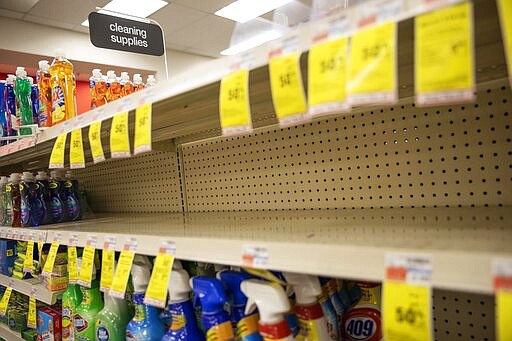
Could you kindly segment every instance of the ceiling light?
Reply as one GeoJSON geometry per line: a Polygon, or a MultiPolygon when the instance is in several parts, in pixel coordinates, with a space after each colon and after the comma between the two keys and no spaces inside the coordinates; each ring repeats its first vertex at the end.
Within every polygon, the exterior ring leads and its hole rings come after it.
{"type": "Polygon", "coordinates": [[[264,43],[278,38],[282,36],[281,32],[274,30],[265,31],[258,34],[241,42],[230,47],[220,52],[220,54],[228,56],[237,54],[247,50],[251,49],[260,45],[264,43]]]}
{"type": "MultiPolygon", "coordinates": [[[[168,1],[158,0],[146,0],[142,1],[138,0],[113,0],[97,12],[101,13],[121,17],[129,19],[141,18],[145,18],[154,13],[165,6],[168,5],[168,1]]],[[[81,25],[85,26],[89,26],[88,20],[85,20],[81,25]]]]}
{"type": "Polygon", "coordinates": [[[238,0],[219,10],[214,14],[228,19],[242,23],[246,22],[254,18],[258,17],[262,15],[286,4],[294,0],[238,0]]]}

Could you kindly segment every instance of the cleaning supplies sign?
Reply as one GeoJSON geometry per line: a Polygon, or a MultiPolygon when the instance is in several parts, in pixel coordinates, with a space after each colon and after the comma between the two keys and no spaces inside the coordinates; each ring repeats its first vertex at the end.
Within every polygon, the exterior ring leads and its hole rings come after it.
{"type": "Polygon", "coordinates": [[[510,317],[512,313],[512,258],[497,258],[492,261],[491,272],[492,270],[494,288],[496,299],[495,313],[496,317],[496,330],[497,336],[496,340],[501,341],[512,340],[512,326],[510,323],[510,317]]]}
{"type": "Polygon", "coordinates": [[[139,21],[132,20],[95,12],[91,12],[88,17],[91,43],[97,47],[143,54],[158,56],[162,56],[164,53],[163,34],[161,28],[157,25],[139,21]]]}

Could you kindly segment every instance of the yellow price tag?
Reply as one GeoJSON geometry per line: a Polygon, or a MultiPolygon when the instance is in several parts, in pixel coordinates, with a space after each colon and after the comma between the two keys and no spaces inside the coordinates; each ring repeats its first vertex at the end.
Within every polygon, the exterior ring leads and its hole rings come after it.
{"type": "Polygon", "coordinates": [[[112,284],[110,292],[110,295],[118,298],[123,299],[125,294],[126,288],[130,273],[135,253],[132,251],[122,251],[119,258],[112,284]]]}
{"type": "Polygon", "coordinates": [[[27,327],[30,328],[35,328],[37,327],[36,322],[36,300],[32,295],[29,299],[29,303],[27,321],[27,327]]]}
{"type": "Polygon", "coordinates": [[[105,249],[102,252],[101,274],[100,283],[100,291],[107,292],[111,288],[114,274],[115,251],[111,250],[105,249]]]}
{"type": "Polygon", "coordinates": [[[397,24],[393,22],[382,24],[357,33],[352,37],[349,57],[348,86],[348,94],[349,102],[354,105],[365,104],[389,103],[397,100],[397,63],[396,42],[397,24]]]}
{"type": "Polygon", "coordinates": [[[348,38],[346,37],[320,43],[310,48],[308,60],[308,87],[309,113],[312,115],[318,115],[339,112],[348,109],[346,98],[346,78],[347,66],[348,38]]]}
{"type": "Polygon", "coordinates": [[[42,274],[46,276],[48,276],[52,273],[57,253],[59,246],[59,242],[52,242],[51,245],[46,261],[43,268],[42,274]]]}
{"type": "Polygon", "coordinates": [[[252,131],[252,122],[250,110],[249,95],[249,72],[246,68],[234,72],[222,78],[220,86],[219,105],[220,121],[223,135],[230,135],[242,133],[246,133],[252,131]]]}
{"type": "Polygon", "coordinates": [[[498,290],[496,293],[496,307],[497,329],[497,341],[503,341],[512,340],[512,326],[510,323],[510,316],[512,316],[512,290],[498,290]]]}
{"type": "Polygon", "coordinates": [[[82,129],[76,129],[71,132],[70,151],[70,168],[73,169],[81,168],[85,168],[85,161],[83,144],[82,137],[82,129]]]}
{"type": "Polygon", "coordinates": [[[264,269],[258,269],[254,268],[244,267],[243,269],[250,274],[267,280],[284,286],[286,283],[274,275],[271,271],[264,269]]]}
{"type": "Polygon", "coordinates": [[[145,152],[151,151],[152,147],[151,143],[152,131],[152,103],[146,103],[136,108],[135,118],[134,147],[134,155],[139,154],[145,152]]]}
{"type": "Polygon", "coordinates": [[[0,316],[5,316],[9,302],[12,291],[12,289],[11,287],[7,287],[1,300],[0,301],[0,316]]]}
{"type": "Polygon", "coordinates": [[[68,246],[68,269],[69,283],[74,284],[76,284],[78,280],[79,275],[78,277],[77,258],[77,250],[75,246],[68,246]]]}
{"type": "Polygon", "coordinates": [[[23,272],[26,273],[32,273],[34,269],[33,260],[34,243],[33,241],[29,241],[27,242],[27,246],[26,255],[23,264],[23,272]]]}
{"type": "Polygon", "coordinates": [[[95,248],[91,246],[85,246],[83,251],[81,267],[80,270],[78,283],[83,286],[90,288],[91,286],[93,271],[95,248]]]}
{"type": "Polygon", "coordinates": [[[510,80],[512,85],[512,15],[511,17],[512,9],[512,1],[508,0],[497,0],[501,26],[502,36],[503,36],[505,52],[507,60],[508,70],[510,80]]]}
{"type": "Polygon", "coordinates": [[[305,95],[303,87],[299,59],[300,55],[297,51],[286,55],[271,58],[269,62],[269,68],[272,98],[275,111],[280,124],[285,125],[293,124],[304,121],[308,118],[305,113],[307,108],[305,95]]]}
{"type": "Polygon", "coordinates": [[[113,117],[112,122],[110,134],[110,140],[111,158],[121,158],[130,156],[130,146],[128,126],[128,112],[124,112],[117,114],[113,117]]]}
{"type": "Polygon", "coordinates": [[[52,150],[49,163],[49,168],[51,169],[64,168],[65,146],[66,148],[67,133],[63,133],[65,134],[62,134],[57,137],[53,147],[52,150]]]}
{"type": "Polygon", "coordinates": [[[415,87],[417,103],[423,105],[453,102],[469,101],[474,99],[475,78],[474,71],[474,53],[472,3],[466,2],[415,17],[415,87]]]}
{"type": "Polygon", "coordinates": [[[88,135],[91,152],[93,158],[93,162],[96,163],[101,162],[105,160],[101,139],[101,126],[102,124],[100,120],[91,124],[89,128],[88,135]]]}
{"type": "Polygon", "coordinates": [[[163,253],[159,253],[156,257],[153,269],[145,296],[144,303],[150,305],[162,308],[165,308],[166,304],[167,290],[174,260],[174,256],[171,254],[163,253]]]}

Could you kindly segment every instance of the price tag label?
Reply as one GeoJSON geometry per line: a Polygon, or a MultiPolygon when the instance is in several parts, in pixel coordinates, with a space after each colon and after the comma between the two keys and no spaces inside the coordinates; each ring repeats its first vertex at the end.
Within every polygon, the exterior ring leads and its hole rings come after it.
{"type": "Polygon", "coordinates": [[[346,76],[347,68],[348,38],[344,37],[337,39],[320,43],[310,48],[308,60],[308,71],[309,69],[308,81],[309,114],[313,116],[341,112],[349,108],[346,98],[346,76]]]}
{"type": "Polygon", "coordinates": [[[79,277],[78,273],[77,260],[77,250],[75,246],[68,246],[68,269],[69,283],[74,284],[78,283],[78,279],[79,277]]]}
{"type": "Polygon", "coordinates": [[[498,0],[497,2],[500,19],[502,35],[503,36],[505,52],[507,60],[508,70],[510,80],[512,86],[512,18],[510,14],[512,11],[512,2],[509,0],[498,0]]]}
{"type": "Polygon", "coordinates": [[[152,103],[146,103],[136,108],[135,116],[134,149],[134,155],[146,152],[151,151],[152,147],[152,103]]]}
{"type": "Polygon", "coordinates": [[[471,101],[475,99],[474,91],[475,87],[473,26],[472,4],[470,2],[466,2],[421,15],[415,18],[415,80],[416,102],[421,105],[437,105],[443,103],[471,101]]]}
{"type": "Polygon", "coordinates": [[[349,56],[348,79],[348,100],[351,105],[374,104],[382,104],[391,103],[397,100],[397,62],[396,43],[397,25],[394,21],[367,29],[357,33],[352,37],[349,56]]]}
{"type": "Polygon", "coordinates": [[[27,244],[26,255],[23,264],[23,272],[26,273],[32,273],[34,269],[33,260],[34,246],[34,242],[32,241],[28,241],[27,244]]]}
{"type": "Polygon", "coordinates": [[[106,249],[103,249],[102,254],[101,274],[100,283],[100,290],[103,292],[108,292],[112,285],[114,274],[115,255],[115,251],[106,249]]]}
{"type": "Polygon", "coordinates": [[[234,135],[244,133],[250,133],[252,130],[252,120],[250,111],[249,94],[249,70],[245,69],[235,71],[228,75],[222,78],[220,88],[219,105],[220,121],[222,129],[223,135],[234,135]]]}
{"type": "Polygon", "coordinates": [[[512,258],[497,258],[492,260],[491,269],[493,277],[493,282],[496,299],[495,311],[496,319],[496,340],[501,341],[512,340],[512,326],[510,323],[510,316],[512,316],[512,258]]]}
{"type": "Polygon", "coordinates": [[[51,152],[49,164],[49,168],[52,169],[64,168],[65,146],[66,148],[67,133],[63,133],[57,137],[51,152]]]}
{"type": "Polygon", "coordinates": [[[50,249],[48,254],[47,259],[44,265],[42,273],[43,276],[49,276],[52,274],[54,265],[60,242],[55,241],[51,243],[50,249]]]}
{"type": "Polygon", "coordinates": [[[12,239],[15,240],[20,240],[20,231],[16,229],[13,229],[12,232],[12,239]]]}
{"type": "Polygon", "coordinates": [[[7,229],[6,232],[6,238],[9,239],[13,239],[12,236],[13,238],[13,233],[12,229],[7,229]]]}
{"type": "Polygon", "coordinates": [[[167,290],[170,277],[174,260],[175,249],[175,243],[171,241],[172,242],[163,242],[155,259],[154,265],[143,303],[160,308],[165,308],[166,304],[167,290]]]}
{"type": "Polygon", "coordinates": [[[6,237],[6,230],[3,228],[1,228],[0,233],[0,238],[5,239],[6,237]]]}
{"type": "Polygon", "coordinates": [[[293,52],[288,54],[272,57],[269,62],[269,69],[272,98],[275,112],[281,126],[285,126],[295,124],[306,121],[309,117],[306,113],[307,105],[303,86],[299,60],[300,55],[299,52],[293,52]]]}
{"type": "Polygon", "coordinates": [[[130,146],[128,124],[128,112],[122,112],[115,115],[112,120],[112,124],[110,134],[110,140],[111,158],[122,158],[130,156],[130,146]]]}
{"type": "Polygon", "coordinates": [[[432,274],[432,259],[431,255],[419,254],[387,253],[386,258],[386,276],[383,286],[383,319],[384,339],[391,341],[408,340],[415,341],[432,340],[433,333],[432,328],[432,304],[431,300],[432,294],[431,280],[432,274]]]}
{"type": "Polygon", "coordinates": [[[242,266],[252,268],[263,268],[263,269],[267,267],[268,261],[269,256],[267,247],[263,246],[247,245],[242,245],[242,266]]]}
{"type": "Polygon", "coordinates": [[[71,132],[70,153],[70,168],[73,169],[81,168],[85,168],[85,161],[83,145],[82,134],[82,129],[76,129],[71,132]]]}
{"type": "Polygon", "coordinates": [[[133,240],[129,240],[124,246],[119,258],[118,262],[112,282],[110,293],[111,296],[122,299],[125,297],[125,292],[133,261],[136,249],[137,243],[133,240]]]}
{"type": "Polygon", "coordinates": [[[87,244],[84,248],[82,257],[82,261],[79,276],[78,283],[83,286],[90,288],[92,280],[94,265],[94,261],[96,241],[96,236],[89,236],[88,239],[87,244]]]}
{"type": "Polygon", "coordinates": [[[32,293],[29,299],[29,303],[27,321],[27,327],[30,328],[35,328],[37,327],[36,322],[36,300],[33,294],[32,293]]]}
{"type": "Polygon", "coordinates": [[[110,250],[114,251],[116,246],[116,239],[113,237],[106,237],[104,240],[103,249],[106,250],[110,250]]]}
{"type": "Polygon", "coordinates": [[[0,316],[5,316],[7,311],[7,309],[12,291],[12,287],[10,286],[8,287],[7,287],[1,300],[0,301],[0,316]]]}
{"type": "Polygon", "coordinates": [[[101,139],[101,125],[102,125],[101,121],[97,121],[90,125],[88,134],[89,142],[94,163],[98,163],[105,160],[101,139]]]}

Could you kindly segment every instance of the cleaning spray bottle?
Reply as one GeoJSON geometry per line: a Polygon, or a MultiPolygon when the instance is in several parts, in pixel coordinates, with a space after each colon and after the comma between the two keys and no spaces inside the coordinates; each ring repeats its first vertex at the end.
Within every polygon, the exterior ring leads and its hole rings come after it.
{"type": "Polygon", "coordinates": [[[225,270],[217,273],[217,277],[224,285],[230,298],[230,306],[231,320],[233,327],[236,332],[236,339],[244,341],[260,341],[264,339],[259,335],[258,326],[259,316],[256,311],[248,315],[245,314],[245,310],[247,302],[247,298],[241,290],[240,285],[243,281],[253,278],[249,273],[225,270]]]}
{"type": "MultiPolygon", "coordinates": [[[[2,80],[1,82],[0,80],[0,137],[8,137],[7,128],[6,105],[5,100],[5,96],[4,96],[6,81],[2,80]]],[[[1,146],[5,145],[7,141],[3,140],[1,141],[0,142],[0,146],[1,146]]]]}
{"type": "Polygon", "coordinates": [[[121,77],[122,95],[123,97],[128,95],[134,92],[135,90],[134,85],[131,81],[128,72],[121,72],[121,77]]]}
{"type": "Polygon", "coordinates": [[[76,309],[83,299],[83,295],[79,285],[75,283],[68,283],[68,285],[62,296],[62,341],[75,341],[74,317],[76,309]]]}
{"type": "Polygon", "coordinates": [[[202,276],[197,276],[190,280],[191,286],[194,292],[194,300],[198,300],[202,308],[201,320],[206,332],[206,339],[211,340],[226,341],[235,339],[231,322],[230,321],[229,314],[224,310],[224,306],[227,299],[226,294],[221,282],[215,278],[213,278],[202,276]]]}
{"type": "MultiPolygon", "coordinates": [[[[95,341],[95,323],[97,314],[103,309],[104,305],[99,287],[99,283],[96,277],[96,266],[93,264],[91,287],[80,286],[82,293],[82,301],[76,308],[73,315],[75,340],[84,341],[95,341]]],[[[78,272],[80,273],[82,259],[78,257],[77,264],[78,272]]]]}
{"type": "Polygon", "coordinates": [[[116,76],[115,71],[109,70],[111,71],[107,71],[107,85],[108,89],[107,94],[107,102],[111,102],[117,99],[122,97],[122,91],[120,82],[118,81],[116,76]]]}
{"type": "Polygon", "coordinates": [[[126,341],[160,341],[165,332],[164,326],[159,317],[159,310],[152,306],[147,305],[143,303],[145,294],[150,278],[150,263],[147,256],[135,255],[131,270],[131,274],[134,288],[135,315],[126,327],[126,341]]]}
{"type": "Polygon", "coordinates": [[[34,81],[32,77],[28,77],[31,85],[31,98],[32,118],[32,122],[33,124],[37,124],[39,127],[39,113],[40,109],[39,102],[39,92],[37,84],[34,84],[34,81]]]}
{"type": "Polygon", "coordinates": [[[290,327],[286,321],[284,315],[290,311],[290,304],[287,296],[282,286],[276,283],[253,279],[249,279],[241,283],[241,290],[247,296],[248,300],[245,313],[248,314],[254,311],[257,306],[260,318],[259,323],[259,331],[264,341],[276,340],[283,341],[294,341],[290,327]]]}
{"type": "Polygon", "coordinates": [[[295,309],[299,322],[299,333],[296,338],[297,340],[314,341],[318,341],[329,340],[329,336],[327,328],[327,322],[317,298],[322,292],[320,283],[317,277],[303,274],[285,273],[284,275],[287,281],[292,287],[295,293],[296,302],[295,309]]]}
{"type": "Polygon", "coordinates": [[[19,188],[20,182],[20,178],[21,180],[20,174],[16,173],[12,173],[10,176],[10,180],[9,184],[10,188],[9,190],[10,194],[11,223],[11,227],[21,227],[21,203],[20,186],[19,188]]]}
{"type": "Polygon", "coordinates": [[[377,283],[361,282],[357,284],[360,289],[361,297],[355,306],[349,309],[343,317],[343,336],[345,341],[380,341],[382,338],[381,317],[380,308],[380,292],[381,286],[377,283]]]}
{"type": "Polygon", "coordinates": [[[52,105],[52,97],[50,79],[50,66],[48,60],[42,60],[38,62],[39,68],[36,74],[36,82],[38,87],[39,93],[39,122],[38,120],[39,127],[51,127],[52,125],[51,117],[52,105]]]}
{"type": "Polygon", "coordinates": [[[134,90],[137,91],[139,91],[145,88],[145,86],[143,82],[143,80],[140,74],[134,74],[133,79],[134,90]]]}
{"type": "MultiPolygon", "coordinates": [[[[33,118],[31,100],[31,85],[28,77],[24,67],[17,67],[16,73],[15,90],[16,98],[18,106],[17,107],[17,112],[16,116],[19,121],[20,126],[33,124],[33,118]]],[[[30,128],[22,128],[18,130],[20,135],[30,135],[32,132],[30,128]]]]}
{"type": "MultiPolygon", "coordinates": [[[[12,119],[16,117],[16,97],[14,89],[15,89],[15,83],[16,77],[10,73],[7,77],[4,91],[4,95],[6,108],[7,132],[8,136],[13,136],[17,135],[16,131],[12,129],[12,119]]],[[[15,141],[13,140],[9,140],[8,143],[15,141]]]]}
{"type": "Polygon", "coordinates": [[[169,297],[169,304],[168,309],[171,314],[171,326],[161,340],[164,341],[179,341],[188,340],[201,341],[205,340],[205,337],[198,327],[195,316],[194,308],[190,299],[190,294],[191,288],[189,282],[189,276],[184,269],[172,269],[168,287],[169,297]]]}
{"type": "Polygon", "coordinates": [[[65,52],[61,49],[56,49],[55,56],[50,68],[52,100],[52,125],[60,123],[76,116],[75,100],[76,88],[75,79],[73,71],[73,65],[65,57],[65,52]]]}

